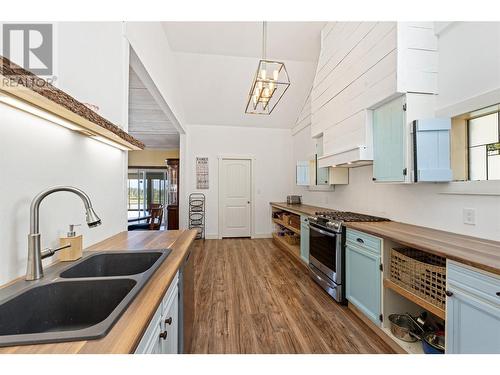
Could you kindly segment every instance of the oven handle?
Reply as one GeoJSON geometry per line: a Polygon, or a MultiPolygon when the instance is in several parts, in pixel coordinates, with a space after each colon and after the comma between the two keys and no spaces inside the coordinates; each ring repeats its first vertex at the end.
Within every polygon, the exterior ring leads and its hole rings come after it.
{"type": "Polygon", "coordinates": [[[323,230],[309,224],[309,229],[313,230],[320,233],[321,234],[331,237],[335,238],[336,236],[336,234],[329,232],[323,230]]]}
{"type": "Polygon", "coordinates": [[[310,270],[314,278],[315,278],[319,281],[327,284],[330,288],[335,289],[339,288],[337,287],[339,286],[335,284],[326,280],[319,275],[315,270],[310,267],[309,268],[310,270]]]}

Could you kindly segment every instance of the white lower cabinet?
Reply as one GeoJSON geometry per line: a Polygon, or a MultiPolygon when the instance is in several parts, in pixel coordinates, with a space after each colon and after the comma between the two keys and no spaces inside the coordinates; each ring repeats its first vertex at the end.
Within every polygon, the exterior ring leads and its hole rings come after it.
{"type": "Polygon", "coordinates": [[[473,269],[455,262],[447,261],[447,290],[446,313],[446,352],[454,354],[485,354],[500,353],[500,277],[473,269]]]}
{"type": "Polygon", "coordinates": [[[178,317],[179,312],[178,273],[173,280],[154,315],[135,352],[137,354],[178,354],[178,338],[179,332],[178,317]]]}

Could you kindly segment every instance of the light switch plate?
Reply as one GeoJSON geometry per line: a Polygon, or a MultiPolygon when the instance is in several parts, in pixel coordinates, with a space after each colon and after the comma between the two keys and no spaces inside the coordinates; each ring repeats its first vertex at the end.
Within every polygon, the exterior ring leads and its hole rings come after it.
{"type": "Polygon", "coordinates": [[[475,209],[471,208],[464,208],[463,211],[463,223],[469,225],[475,225],[476,223],[475,213],[475,209]]]}

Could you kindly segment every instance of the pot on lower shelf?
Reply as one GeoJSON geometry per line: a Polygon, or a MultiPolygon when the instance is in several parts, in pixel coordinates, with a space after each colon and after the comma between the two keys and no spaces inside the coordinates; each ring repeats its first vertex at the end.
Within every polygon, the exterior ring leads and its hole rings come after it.
{"type": "Polygon", "coordinates": [[[444,332],[440,331],[438,332],[429,332],[425,333],[422,337],[422,345],[424,353],[429,354],[445,354],[445,339],[444,332]]]}
{"type": "Polygon", "coordinates": [[[407,313],[408,314],[393,314],[389,315],[389,320],[391,324],[391,333],[397,338],[403,341],[408,342],[416,342],[420,337],[415,333],[422,329],[411,315],[407,313]]]}

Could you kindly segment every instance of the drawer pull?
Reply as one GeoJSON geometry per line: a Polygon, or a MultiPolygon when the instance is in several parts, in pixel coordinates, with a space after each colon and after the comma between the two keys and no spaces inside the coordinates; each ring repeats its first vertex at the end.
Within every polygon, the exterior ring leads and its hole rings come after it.
{"type": "Polygon", "coordinates": [[[453,292],[449,291],[447,291],[445,292],[446,296],[451,297],[453,296],[453,292]]]}
{"type": "Polygon", "coordinates": [[[364,240],[361,238],[357,238],[357,242],[364,244],[364,240]]]}
{"type": "Polygon", "coordinates": [[[171,325],[172,323],[172,317],[168,317],[170,318],[165,319],[165,324],[171,325]]]}
{"type": "Polygon", "coordinates": [[[499,298],[500,296],[500,292],[496,292],[496,294],[499,298]]]}
{"type": "Polygon", "coordinates": [[[166,340],[168,335],[168,332],[166,331],[162,332],[159,335],[160,338],[164,340],[166,340]]]}

